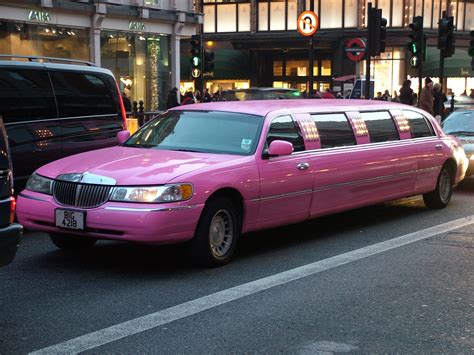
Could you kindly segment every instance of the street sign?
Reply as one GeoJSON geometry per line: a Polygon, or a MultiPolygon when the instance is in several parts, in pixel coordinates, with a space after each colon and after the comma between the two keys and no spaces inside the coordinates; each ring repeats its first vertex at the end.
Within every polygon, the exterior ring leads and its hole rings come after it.
{"type": "Polygon", "coordinates": [[[192,77],[195,78],[199,78],[201,74],[201,73],[200,69],[196,68],[193,68],[192,71],[192,77]]]}
{"type": "Polygon", "coordinates": [[[312,11],[307,10],[307,11],[302,12],[299,16],[297,22],[297,28],[299,33],[304,36],[313,36],[316,32],[318,30],[319,24],[319,19],[317,15],[312,11]]]}
{"type": "Polygon", "coordinates": [[[354,38],[349,40],[346,44],[346,46],[345,51],[348,58],[352,61],[359,61],[363,59],[365,55],[366,47],[366,43],[363,39],[359,38],[354,38]]]}

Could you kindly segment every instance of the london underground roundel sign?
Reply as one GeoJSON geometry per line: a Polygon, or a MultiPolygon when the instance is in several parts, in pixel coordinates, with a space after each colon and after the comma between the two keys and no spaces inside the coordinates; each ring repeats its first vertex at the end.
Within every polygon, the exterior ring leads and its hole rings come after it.
{"type": "Polygon", "coordinates": [[[352,61],[359,61],[363,59],[365,55],[366,48],[366,44],[364,40],[360,38],[354,38],[349,40],[346,44],[346,48],[345,49],[347,57],[352,61]]]}
{"type": "Polygon", "coordinates": [[[315,34],[318,29],[319,25],[319,19],[317,15],[312,11],[307,10],[301,13],[298,18],[297,23],[297,28],[299,33],[304,36],[311,36],[315,34]]]}

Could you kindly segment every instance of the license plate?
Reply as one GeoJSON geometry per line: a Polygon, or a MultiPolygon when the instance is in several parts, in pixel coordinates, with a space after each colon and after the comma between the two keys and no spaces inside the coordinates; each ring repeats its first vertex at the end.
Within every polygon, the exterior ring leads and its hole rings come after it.
{"type": "Polygon", "coordinates": [[[70,210],[60,209],[56,209],[55,214],[55,223],[56,227],[78,230],[84,230],[85,213],[81,211],[70,210]]]}

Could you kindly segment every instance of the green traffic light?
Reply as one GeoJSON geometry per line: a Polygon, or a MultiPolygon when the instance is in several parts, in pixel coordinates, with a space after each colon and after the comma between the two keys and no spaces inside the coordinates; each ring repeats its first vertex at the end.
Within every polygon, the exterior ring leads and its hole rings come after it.
{"type": "Polygon", "coordinates": [[[199,66],[200,62],[200,58],[195,56],[195,57],[192,58],[192,63],[194,67],[195,67],[199,66]]]}
{"type": "Polygon", "coordinates": [[[412,53],[416,54],[418,52],[418,48],[416,43],[410,43],[409,45],[409,49],[412,53]]]}

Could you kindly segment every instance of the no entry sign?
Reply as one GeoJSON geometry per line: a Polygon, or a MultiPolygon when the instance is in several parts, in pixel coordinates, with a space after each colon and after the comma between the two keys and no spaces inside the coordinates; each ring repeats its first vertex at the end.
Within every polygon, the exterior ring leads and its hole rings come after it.
{"type": "Polygon", "coordinates": [[[353,38],[346,43],[346,47],[345,49],[347,57],[352,61],[359,61],[363,59],[365,54],[366,48],[366,44],[364,40],[360,38],[353,38]]]}
{"type": "Polygon", "coordinates": [[[297,28],[299,33],[304,36],[311,36],[315,34],[318,29],[319,25],[319,19],[317,15],[312,11],[307,10],[301,13],[298,18],[297,23],[297,28]]]}

